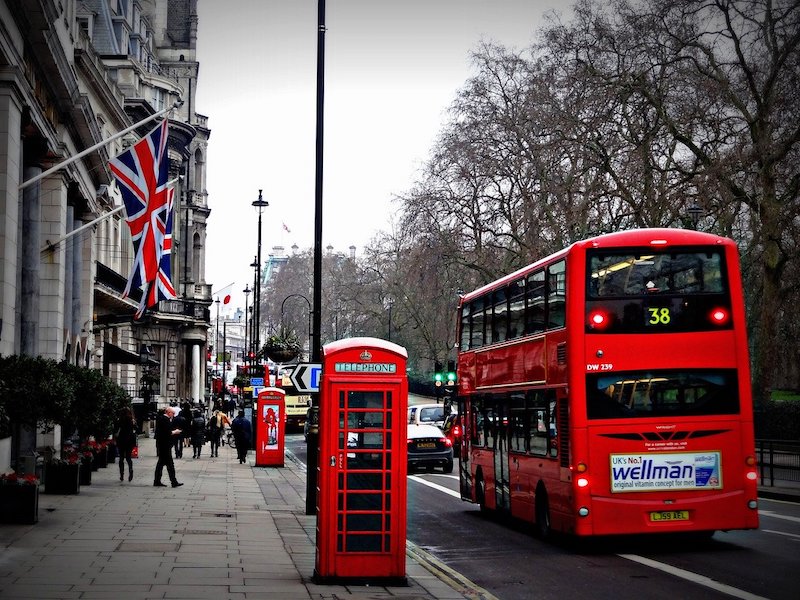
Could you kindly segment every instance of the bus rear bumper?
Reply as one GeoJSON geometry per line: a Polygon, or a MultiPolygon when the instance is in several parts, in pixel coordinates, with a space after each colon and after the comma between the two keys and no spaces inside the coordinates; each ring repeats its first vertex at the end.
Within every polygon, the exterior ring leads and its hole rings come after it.
{"type": "Polygon", "coordinates": [[[676,494],[675,498],[655,501],[612,497],[592,497],[589,503],[577,505],[575,534],[580,535],[604,535],[729,530],[758,528],[757,498],[747,495],[743,489],[726,493],[703,496],[681,496],[676,494]],[[579,516],[582,509],[588,509],[587,516],[579,516]]]}

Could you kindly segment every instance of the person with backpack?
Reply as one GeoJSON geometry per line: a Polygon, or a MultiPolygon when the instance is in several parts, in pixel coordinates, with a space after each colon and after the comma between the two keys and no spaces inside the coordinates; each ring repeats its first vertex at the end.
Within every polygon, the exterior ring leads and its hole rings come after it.
{"type": "Polygon", "coordinates": [[[193,412],[193,417],[191,425],[191,441],[194,452],[193,458],[200,458],[202,448],[205,441],[205,436],[206,422],[199,409],[195,409],[193,412]]]}

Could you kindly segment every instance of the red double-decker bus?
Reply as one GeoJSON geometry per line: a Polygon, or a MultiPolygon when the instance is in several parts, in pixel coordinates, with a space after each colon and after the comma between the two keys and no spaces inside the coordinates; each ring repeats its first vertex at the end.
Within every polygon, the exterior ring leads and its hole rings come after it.
{"type": "Polygon", "coordinates": [[[707,532],[758,527],[757,484],[750,374],[738,251],[732,240],[704,233],[675,229],[641,229],[599,236],[578,243],[464,296],[459,305],[458,397],[466,429],[461,452],[460,480],[462,498],[532,523],[543,537],[556,530],[580,536],[661,532],[707,532]]]}

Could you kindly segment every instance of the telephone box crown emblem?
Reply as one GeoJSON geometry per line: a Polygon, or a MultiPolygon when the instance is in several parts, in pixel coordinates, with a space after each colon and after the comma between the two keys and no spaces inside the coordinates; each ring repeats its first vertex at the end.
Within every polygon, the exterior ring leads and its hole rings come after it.
{"type": "Polygon", "coordinates": [[[367,350],[365,350],[361,352],[360,356],[361,360],[368,361],[372,360],[372,354],[367,350]]]}

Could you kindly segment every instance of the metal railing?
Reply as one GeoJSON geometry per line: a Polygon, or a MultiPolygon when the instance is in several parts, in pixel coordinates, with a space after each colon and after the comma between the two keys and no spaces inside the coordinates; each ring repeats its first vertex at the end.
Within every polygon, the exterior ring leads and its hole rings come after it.
{"type": "Polygon", "coordinates": [[[767,440],[761,439],[756,441],[756,457],[758,461],[761,485],[773,487],[788,482],[793,485],[800,485],[800,442],[784,440],[767,440]]]}

